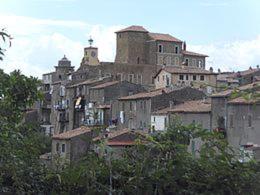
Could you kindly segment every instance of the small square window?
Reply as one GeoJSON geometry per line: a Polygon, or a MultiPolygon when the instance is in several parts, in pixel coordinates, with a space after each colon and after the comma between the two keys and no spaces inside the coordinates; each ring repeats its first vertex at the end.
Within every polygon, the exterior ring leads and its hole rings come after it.
{"type": "Polygon", "coordinates": [[[184,75],[179,75],[179,80],[184,80],[184,75]]]}
{"type": "Polygon", "coordinates": [[[201,81],[204,81],[205,77],[204,79],[204,75],[201,75],[200,78],[201,81]]]}
{"type": "Polygon", "coordinates": [[[196,75],[193,75],[193,80],[196,80],[197,79],[196,75]]]}

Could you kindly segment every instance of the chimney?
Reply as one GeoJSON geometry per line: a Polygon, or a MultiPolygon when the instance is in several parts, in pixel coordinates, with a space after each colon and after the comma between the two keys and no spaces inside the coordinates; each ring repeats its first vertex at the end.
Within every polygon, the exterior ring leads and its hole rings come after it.
{"type": "Polygon", "coordinates": [[[221,71],[219,67],[218,69],[218,73],[221,73],[221,71]]]}
{"type": "Polygon", "coordinates": [[[183,45],[183,50],[186,51],[186,42],[184,40],[183,45]]]}
{"type": "Polygon", "coordinates": [[[259,69],[259,65],[255,66],[258,68],[256,69],[259,69]]]}
{"type": "Polygon", "coordinates": [[[213,72],[213,68],[211,66],[209,70],[212,74],[213,72]]]}
{"type": "Polygon", "coordinates": [[[252,70],[252,67],[250,65],[249,70],[252,70]]]}

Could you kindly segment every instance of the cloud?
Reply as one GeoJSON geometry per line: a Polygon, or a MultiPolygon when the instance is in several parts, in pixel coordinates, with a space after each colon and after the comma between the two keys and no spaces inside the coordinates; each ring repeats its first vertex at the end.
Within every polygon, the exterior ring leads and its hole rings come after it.
{"type": "Polygon", "coordinates": [[[215,70],[219,68],[223,71],[232,71],[243,70],[247,69],[251,66],[254,67],[260,63],[260,35],[259,35],[251,40],[238,40],[233,42],[227,43],[215,43],[207,45],[191,45],[189,49],[199,52],[204,53],[210,56],[207,60],[208,62],[208,69],[211,65],[215,70]]]}
{"type": "Polygon", "coordinates": [[[73,65],[77,68],[79,65],[83,55],[83,48],[88,45],[86,41],[91,34],[95,42],[94,44],[99,47],[101,61],[114,61],[115,45],[115,40],[114,29],[118,30],[119,26],[112,26],[108,27],[101,25],[91,25],[81,21],[70,21],[43,19],[12,15],[0,15],[0,28],[5,27],[14,38],[12,42],[12,47],[7,49],[6,55],[3,62],[0,61],[0,68],[4,69],[7,73],[16,69],[20,69],[24,74],[36,76],[40,78],[43,73],[53,71],[53,66],[57,65],[58,60],[62,58],[64,54],[71,60],[73,65]],[[83,41],[73,39],[78,37],[71,36],[71,29],[81,34],[84,39],[83,41]]]}

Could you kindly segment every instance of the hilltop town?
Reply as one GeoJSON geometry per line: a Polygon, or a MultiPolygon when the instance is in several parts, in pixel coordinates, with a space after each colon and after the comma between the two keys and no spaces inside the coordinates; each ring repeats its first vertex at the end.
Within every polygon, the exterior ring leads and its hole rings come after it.
{"type": "MultiPolygon", "coordinates": [[[[116,32],[116,56],[114,62],[100,62],[98,56],[98,48],[94,46],[94,40],[89,39],[89,46],[84,48],[80,65],[76,70],[69,59],[64,55],[55,66],[55,71],[43,74],[41,89],[44,94],[44,99],[36,103],[36,107],[27,114],[27,120],[34,120],[39,121],[43,132],[52,137],[52,151],[40,157],[50,163],[58,156],[70,161],[74,161],[92,147],[89,142],[80,141],[79,136],[84,136],[97,139],[96,136],[108,138],[108,146],[121,149],[133,144],[136,137],[129,135],[144,134],[152,134],[158,132],[166,131],[168,127],[178,121],[185,125],[197,124],[210,131],[221,132],[230,145],[238,150],[242,149],[253,151],[256,157],[258,155],[260,135],[258,131],[260,126],[258,98],[253,98],[253,94],[258,94],[259,89],[260,73],[259,66],[251,67],[247,70],[238,72],[221,72],[221,70],[214,71],[212,67],[206,69],[208,55],[189,51],[185,42],[168,34],[150,32],[142,26],[130,26],[116,32]],[[100,133],[92,134],[95,128],[100,128],[100,133]],[[249,93],[251,98],[243,98],[244,93],[249,93]]],[[[196,151],[200,145],[194,140],[191,144],[192,152],[196,151]]]]}

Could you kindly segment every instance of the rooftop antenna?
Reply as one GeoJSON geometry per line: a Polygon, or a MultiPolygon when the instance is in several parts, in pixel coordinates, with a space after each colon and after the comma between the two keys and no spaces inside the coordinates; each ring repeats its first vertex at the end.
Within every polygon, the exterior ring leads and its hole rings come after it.
{"type": "Polygon", "coordinates": [[[92,46],[93,42],[93,38],[92,40],[91,35],[89,40],[88,41],[91,48],[92,46]]]}

